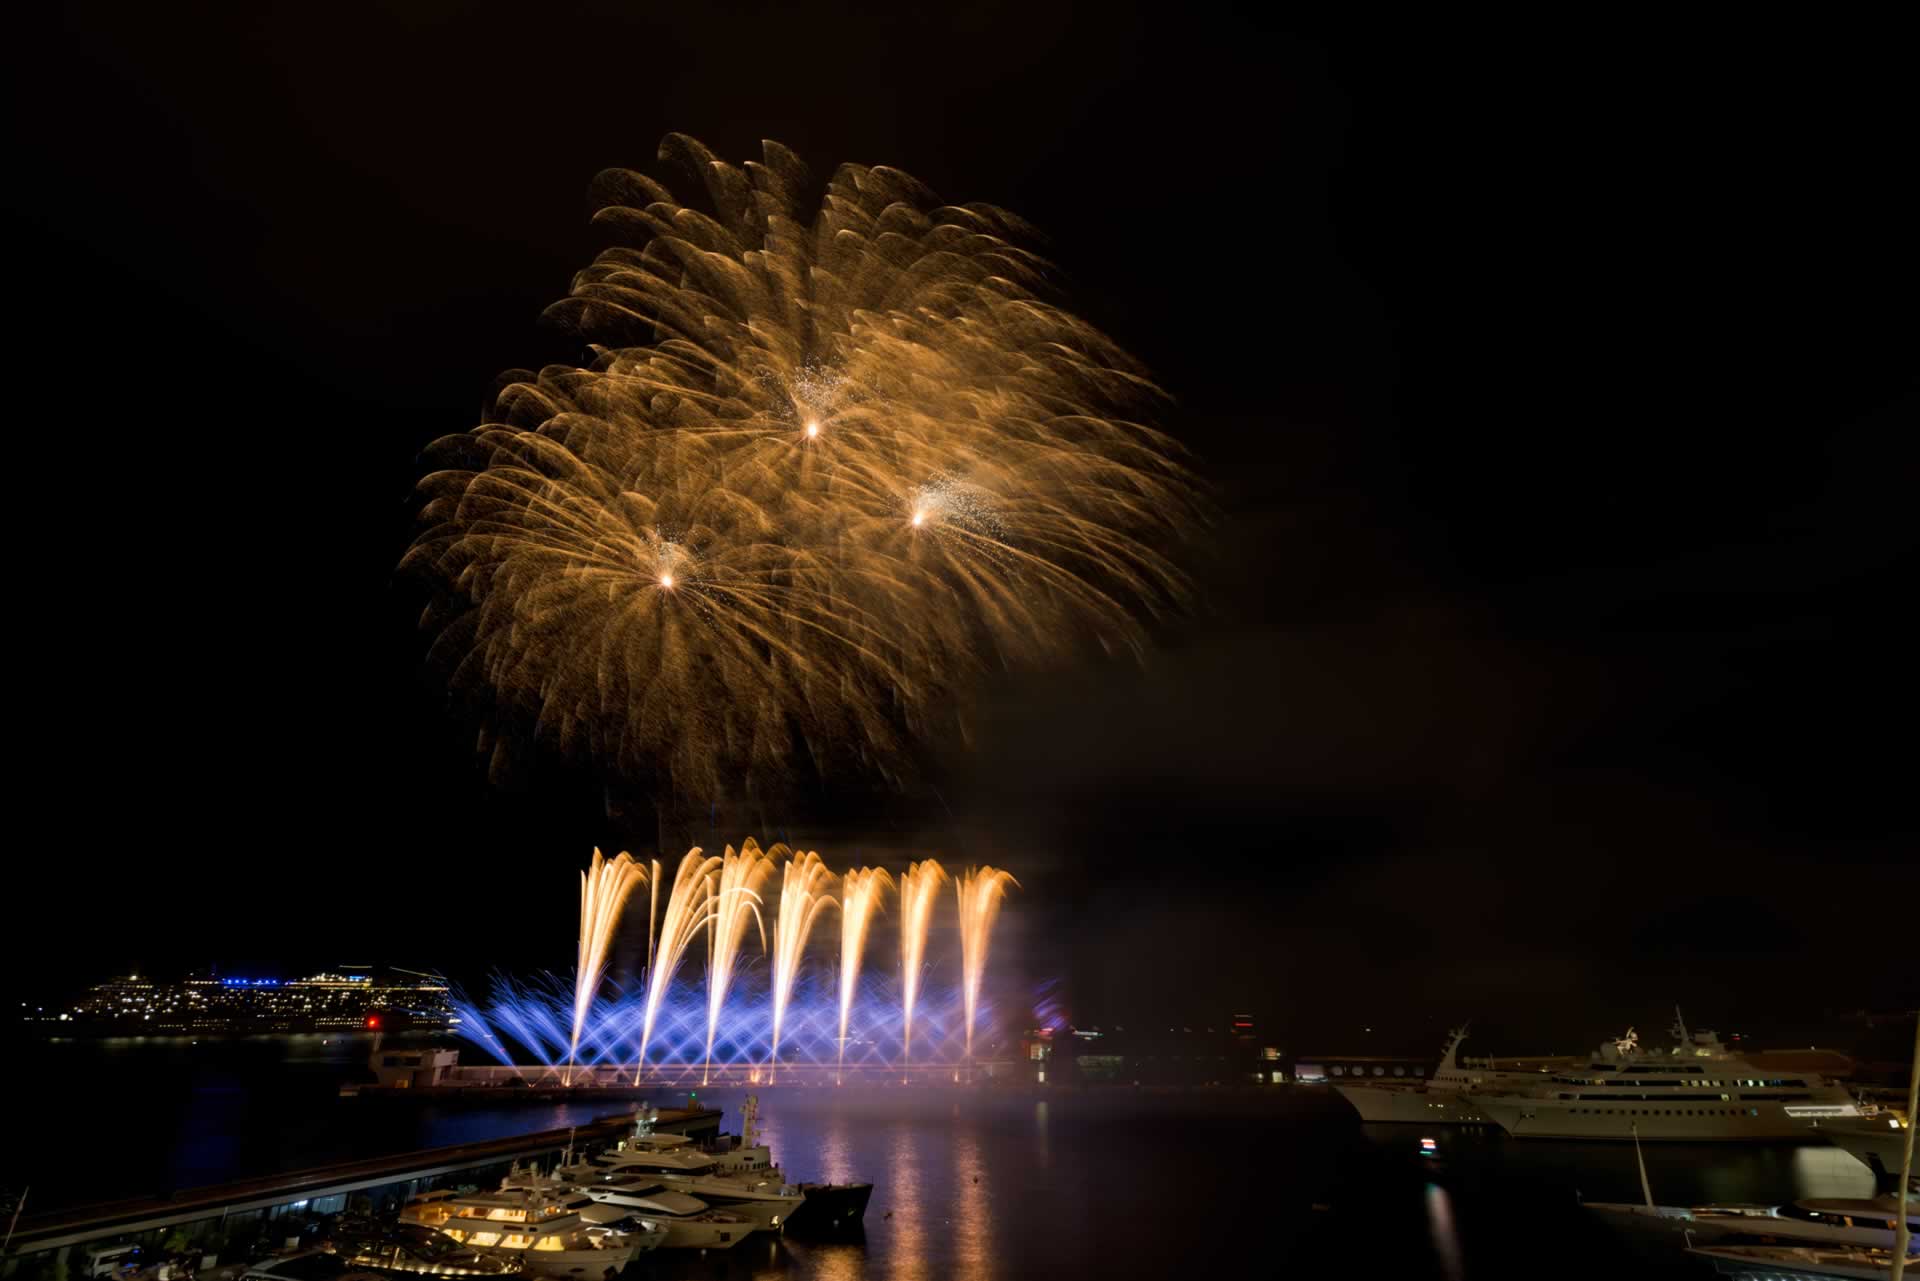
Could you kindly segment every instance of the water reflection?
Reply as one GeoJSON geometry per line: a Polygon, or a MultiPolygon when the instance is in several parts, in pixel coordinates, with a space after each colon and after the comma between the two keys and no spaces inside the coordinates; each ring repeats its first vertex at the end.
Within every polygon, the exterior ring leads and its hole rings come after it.
{"type": "Polygon", "coordinates": [[[968,1281],[988,1281],[995,1275],[992,1224],[992,1201],[987,1164],[982,1154],[978,1137],[971,1125],[956,1128],[953,1141],[956,1199],[956,1211],[952,1226],[958,1275],[968,1281]]]}
{"type": "Polygon", "coordinates": [[[883,1224],[891,1231],[887,1275],[911,1281],[927,1275],[926,1258],[927,1253],[926,1190],[923,1186],[914,1135],[906,1125],[897,1123],[891,1126],[883,1224]]]}
{"type": "Polygon", "coordinates": [[[1034,1124],[1036,1139],[1035,1149],[1036,1167],[1043,1172],[1050,1171],[1051,1165],[1048,1101],[1040,1100],[1034,1106],[1034,1124]]]}
{"type": "Polygon", "coordinates": [[[1429,1231],[1443,1276],[1449,1281],[1464,1281],[1465,1271],[1462,1252],[1454,1217],[1453,1207],[1448,1192],[1438,1184],[1427,1183],[1425,1195],[1426,1211],[1429,1231]]]}
{"type": "MultiPolygon", "coordinates": [[[[847,1183],[860,1181],[860,1176],[855,1172],[848,1118],[843,1112],[835,1111],[828,1116],[819,1138],[819,1181],[831,1183],[847,1183]]],[[[783,1149],[774,1148],[776,1155],[783,1149]]]]}

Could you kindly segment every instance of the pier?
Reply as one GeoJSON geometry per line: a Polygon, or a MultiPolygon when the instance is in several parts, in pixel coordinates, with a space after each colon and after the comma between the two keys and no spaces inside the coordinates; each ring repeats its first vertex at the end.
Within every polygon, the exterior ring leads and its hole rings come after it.
{"type": "Polygon", "coordinates": [[[342,1086],[342,1096],[497,1104],[505,1093],[520,1101],[643,1100],[662,1093],[721,1086],[757,1087],[775,1084],[822,1086],[940,1085],[1014,1081],[1020,1077],[1013,1060],[935,1061],[899,1064],[762,1063],[653,1062],[641,1070],[632,1064],[564,1065],[461,1064],[458,1050],[441,1048],[376,1051],[369,1062],[375,1082],[342,1086]]]}
{"type": "MultiPolygon", "coordinates": [[[[631,1114],[604,1117],[580,1126],[325,1165],[156,1196],[22,1214],[0,1269],[3,1278],[51,1275],[69,1258],[68,1276],[86,1276],[74,1252],[99,1245],[129,1243],[154,1251],[165,1241],[182,1236],[194,1247],[226,1264],[251,1241],[272,1236],[276,1223],[286,1222],[284,1236],[298,1235],[297,1225],[312,1218],[345,1212],[363,1198],[371,1209],[394,1207],[413,1195],[445,1184],[483,1186],[502,1177],[513,1163],[558,1157],[569,1145],[588,1153],[617,1141],[633,1127],[631,1114]]],[[[705,1139],[717,1136],[722,1113],[708,1108],[661,1109],[655,1130],[705,1139]]]]}

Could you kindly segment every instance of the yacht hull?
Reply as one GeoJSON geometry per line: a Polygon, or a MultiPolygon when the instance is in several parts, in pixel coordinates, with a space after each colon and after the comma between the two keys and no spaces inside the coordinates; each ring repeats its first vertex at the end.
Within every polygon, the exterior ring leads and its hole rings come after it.
{"type": "Polygon", "coordinates": [[[1740,1281],[1882,1281],[1890,1276],[1890,1257],[1885,1254],[1872,1255],[1862,1252],[1795,1247],[1720,1246],[1689,1249],[1686,1253],[1710,1261],[1718,1276],[1736,1278],[1740,1281]]]}
{"type": "Polygon", "coordinates": [[[1863,1118],[1851,1124],[1824,1123],[1811,1133],[1844,1149],[1872,1170],[1883,1184],[1897,1181],[1904,1156],[1906,1131],[1892,1128],[1877,1118],[1863,1118]]]}
{"type": "Polygon", "coordinates": [[[803,1206],[796,1210],[790,1222],[790,1230],[813,1232],[831,1232],[852,1230],[861,1227],[873,1190],[871,1182],[846,1184],[801,1184],[805,1200],[803,1206]]]}
{"type": "Polygon", "coordinates": [[[741,1222],[728,1224],[693,1221],[656,1220],[667,1228],[667,1236],[662,1249],[730,1249],[740,1244],[753,1235],[754,1227],[751,1223],[741,1222]]]}
{"type": "Polygon", "coordinates": [[[1364,1123],[1445,1125],[1490,1125],[1492,1121],[1458,1091],[1364,1086],[1335,1085],[1335,1089],[1358,1113],[1364,1123]]]}
{"type": "Polygon", "coordinates": [[[567,1281],[598,1281],[616,1275],[641,1252],[638,1247],[570,1251],[514,1251],[510,1256],[519,1260],[528,1273],[538,1276],[563,1279],[567,1281]]]}
{"type": "Polygon", "coordinates": [[[1804,1121],[1788,1116],[1780,1105],[1629,1106],[1625,1105],[1562,1106],[1556,1101],[1475,1096],[1471,1101],[1485,1115],[1513,1137],[1630,1142],[1634,1140],[1696,1142],[1805,1140],[1809,1134],[1804,1121]]]}
{"type": "Polygon", "coordinates": [[[1893,1244],[1894,1230],[1813,1222],[1773,1214],[1768,1206],[1726,1207],[1719,1212],[1681,1207],[1589,1202],[1584,1207],[1614,1228],[1640,1238],[1658,1240],[1667,1247],[1738,1242],[1784,1245],[1890,1249],[1893,1244]]]}

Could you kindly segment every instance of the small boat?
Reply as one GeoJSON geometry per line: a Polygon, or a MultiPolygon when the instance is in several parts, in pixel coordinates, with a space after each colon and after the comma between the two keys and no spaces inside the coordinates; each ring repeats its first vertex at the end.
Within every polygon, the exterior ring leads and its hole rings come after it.
{"type": "MultiPolygon", "coordinates": [[[[1787,1246],[1725,1245],[1693,1247],[1687,1253],[1711,1261],[1717,1275],[1745,1281],[1884,1281],[1891,1276],[1892,1251],[1861,1248],[1787,1246]]],[[[1920,1255],[1909,1254],[1907,1262],[1909,1273],[1920,1260],[1920,1255]]]]}
{"type": "Polygon", "coordinates": [[[804,1204],[789,1217],[789,1230],[824,1233],[845,1232],[860,1228],[873,1191],[873,1183],[804,1183],[797,1185],[804,1198],[804,1204]]]}
{"type": "MultiPolygon", "coordinates": [[[[1892,1249],[1896,1242],[1899,1202],[1889,1196],[1870,1199],[1814,1199],[1780,1205],[1729,1203],[1689,1207],[1589,1202],[1584,1207],[1618,1228],[1644,1236],[1666,1236],[1676,1244],[1791,1244],[1892,1249]]],[[[1920,1202],[1907,1202],[1909,1228],[1920,1233],[1920,1202]]]]}

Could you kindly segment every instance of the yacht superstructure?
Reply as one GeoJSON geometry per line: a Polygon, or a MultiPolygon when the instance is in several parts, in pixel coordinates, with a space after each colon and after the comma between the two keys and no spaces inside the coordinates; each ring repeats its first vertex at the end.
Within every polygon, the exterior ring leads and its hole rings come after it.
{"type": "Polygon", "coordinates": [[[1688,1034],[1683,1018],[1672,1028],[1677,1043],[1668,1050],[1645,1050],[1631,1027],[1622,1038],[1601,1045],[1586,1065],[1546,1077],[1518,1090],[1469,1092],[1468,1101],[1515,1137],[1676,1141],[1777,1140],[1807,1137],[1809,1118],[1855,1116],[1859,1110],[1845,1088],[1809,1071],[1787,1075],[1757,1067],[1726,1048],[1712,1031],[1688,1034]]]}
{"type": "Polygon", "coordinates": [[[634,1217],[665,1229],[664,1249],[729,1249],[746,1240],[763,1225],[748,1216],[715,1206],[683,1189],[642,1173],[615,1175],[580,1190],[602,1209],[634,1217]]]}
{"type": "Polygon", "coordinates": [[[1355,1108],[1364,1123],[1493,1124],[1467,1097],[1472,1091],[1518,1089],[1538,1082],[1541,1073],[1497,1070],[1489,1060],[1462,1060],[1457,1053],[1467,1034],[1467,1025],[1452,1030],[1438,1065],[1427,1082],[1416,1084],[1336,1084],[1333,1088],[1355,1108]]]}
{"type": "Polygon", "coordinates": [[[495,1191],[433,1197],[430,1201],[411,1201],[401,1218],[435,1228],[457,1243],[517,1259],[526,1270],[570,1281],[599,1281],[665,1240],[667,1233],[643,1222],[620,1227],[583,1220],[581,1212],[594,1204],[585,1194],[548,1186],[514,1186],[529,1176],[516,1169],[495,1191]]]}
{"type": "Polygon", "coordinates": [[[588,1190],[625,1176],[642,1176],[692,1195],[725,1212],[747,1218],[760,1230],[782,1230],[793,1212],[806,1202],[804,1191],[785,1182],[767,1147],[756,1142],[757,1099],[749,1095],[744,1106],[742,1144],[725,1153],[711,1154],[698,1150],[686,1136],[657,1133],[653,1128],[654,1112],[644,1107],[637,1113],[634,1133],[621,1141],[615,1149],[580,1163],[562,1166],[555,1175],[588,1190]]]}

